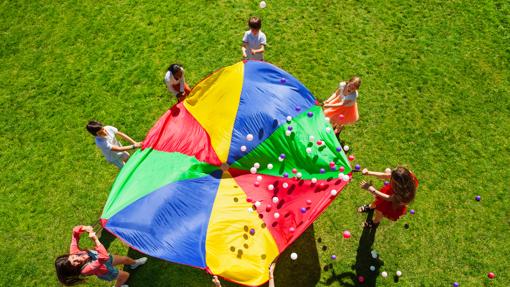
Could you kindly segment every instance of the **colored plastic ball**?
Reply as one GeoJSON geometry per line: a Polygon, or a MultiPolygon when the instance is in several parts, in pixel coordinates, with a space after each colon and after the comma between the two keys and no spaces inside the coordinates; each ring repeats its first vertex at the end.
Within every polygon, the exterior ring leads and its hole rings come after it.
{"type": "Polygon", "coordinates": [[[295,110],[298,112],[301,111],[301,107],[300,106],[296,106],[295,110]]]}
{"type": "Polygon", "coordinates": [[[289,230],[290,234],[291,233],[295,232],[295,228],[294,227],[290,227],[289,230]]]}
{"type": "Polygon", "coordinates": [[[316,178],[312,178],[311,181],[313,184],[317,183],[317,179],[316,178]]]}
{"type": "Polygon", "coordinates": [[[340,166],[339,169],[340,172],[342,172],[346,169],[345,168],[344,166],[340,166]]]}
{"type": "Polygon", "coordinates": [[[349,155],[348,160],[350,161],[352,161],[356,158],[352,155],[349,155]]]}
{"type": "Polygon", "coordinates": [[[248,134],[246,137],[246,138],[248,141],[252,141],[254,137],[253,136],[252,134],[248,134]]]}
{"type": "Polygon", "coordinates": [[[384,278],[385,278],[389,275],[388,274],[386,271],[382,271],[384,272],[381,272],[381,276],[384,278]]]}
{"type": "Polygon", "coordinates": [[[277,212],[276,211],[273,215],[275,219],[278,219],[280,216],[281,215],[277,212]]]}
{"type": "Polygon", "coordinates": [[[312,142],[315,140],[314,136],[310,135],[309,137],[309,141],[312,142]]]}
{"type": "Polygon", "coordinates": [[[282,187],[286,189],[286,187],[287,189],[289,185],[288,184],[288,183],[284,182],[282,185],[282,187]]]}
{"type": "Polygon", "coordinates": [[[312,203],[313,202],[309,199],[306,200],[307,205],[311,205],[312,203]]]}
{"type": "Polygon", "coordinates": [[[495,278],[495,274],[493,272],[489,272],[487,276],[489,277],[487,278],[494,279],[495,278]]]}
{"type": "Polygon", "coordinates": [[[414,215],[415,213],[415,211],[416,210],[412,209],[409,211],[411,212],[409,213],[414,215]]]}
{"type": "Polygon", "coordinates": [[[378,255],[376,251],[374,250],[372,250],[371,253],[372,258],[376,259],[378,255]]]}
{"type": "Polygon", "coordinates": [[[302,173],[298,172],[297,172],[296,176],[297,178],[301,178],[302,177],[302,173]]]}
{"type": "Polygon", "coordinates": [[[364,283],[365,281],[365,280],[364,276],[360,275],[358,277],[358,282],[360,283],[364,283]]]}
{"type": "Polygon", "coordinates": [[[334,166],[329,168],[332,170],[330,171],[335,171],[338,169],[334,166]]]}
{"type": "Polygon", "coordinates": [[[273,166],[270,162],[267,166],[267,169],[271,170],[273,167],[273,166]]]}
{"type": "Polygon", "coordinates": [[[298,255],[297,254],[293,252],[294,253],[291,253],[290,257],[292,260],[296,260],[298,257],[298,255]]]}
{"type": "Polygon", "coordinates": [[[274,190],[274,185],[270,184],[269,186],[268,184],[268,190],[274,190]]]}
{"type": "Polygon", "coordinates": [[[349,151],[350,147],[347,145],[346,144],[343,148],[345,152],[349,151]]]}
{"type": "Polygon", "coordinates": [[[325,169],[323,168],[322,168],[318,171],[322,174],[325,173],[325,169]]]}
{"type": "Polygon", "coordinates": [[[285,172],[284,174],[283,172],[283,177],[286,178],[290,177],[289,176],[289,174],[285,172]]]}
{"type": "Polygon", "coordinates": [[[326,127],[325,131],[329,133],[331,130],[329,127],[326,127]]]}
{"type": "Polygon", "coordinates": [[[329,164],[330,167],[335,166],[335,162],[331,161],[329,164]]]}
{"type": "Polygon", "coordinates": [[[481,199],[481,197],[479,195],[475,197],[476,202],[477,201],[480,201],[481,199]]]}
{"type": "Polygon", "coordinates": [[[343,149],[340,147],[336,147],[336,151],[339,152],[343,149]]]}
{"type": "Polygon", "coordinates": [[[402,276],[402,272],[399,270],[396,271],[396,276],[398,277],[402,276]]]}
{"type": "Polygon", "coordinates": [[[260,201],[257,201],[253,204],[257,207],[260,207],[261,203],[260,201]]]}
{"type": "Polygon", "coordinates": [[[328,122],[330,122],[330,118],[329,117],[325,117],[325,121],[328,122]]]}
{"type": "Polygon", "coordinates": [[[337,190],[334,189],[330,191],[331,196],[336,196],[337,194],[337,190]]]}
{"type": "Polygon", "coordinates": [[[278,197],[273,197],[272,200],[273,203],[278,203],[279,199],[278,197]]]}
{"type": "Polygon", "coordinates": [[[284,159],[286,156],[283,152],[282,155],[281,153],[279,157],[284,159]]]}
{"type": "Polygon", "coordinates": [[[349,175],[344,175],[342,179],[344,181],[349,181],[350,179],[349,175]]]}
{"type": "Polygon", "coordinates": [[[313,115],[313,111],[312,113],[311,111],[307,113],[308,118],[309,117],[312,117],[313,115]]]}
{"type": "Polygon", "coordinates": [[[290,132],[291,130],[292,132],[293,128],[292,126],[288,126],[287,128],[290,132]]]}
{"type": "Polygon", "coordinates": [[[339,117],[340,120],[342,120],[346,117],[342,114],[340,114],[339,117]]]}
{"type": "Polygon", "coordinates": [[[347,230],[346,229],[343,233],[343,238],[347,239],[351,237],[351,233],[347,230]]]}
{"type": "Polygon", "coordinates": [[[458,287],[461,285],[457,282],[455,282],[451,285],[454,287],[458,287]]]}
{"type": "Polygon", "coordinates": [[[279,162],[283,162],[284,160],[284,158],[279,157],[278,160],[279,162]]]}
{"type": "Polygon", "coordinates": [[[272,209],[272,205],[268,204],[267,206],[266,204],[266,212],[268,212],[272,209]]]}
{"type": "Polygon", "coordinates": [[[255,229],[251,228],[253,229],[250,229],[250,234],[253,235],[255,234],[255,229]]]}
{"type": "Polygon", "coordinates": [[[257,168],[253,167],[251,169],[250,167],[250,171],[253,175],[254,174],[257,172],[257,168]]]}
{"type": "Polygon", "coordinates": [[[280,83],[283,83],[281,84],[286,83],[287,79],[286,81],[286,78],[281,78],[280,81],[280,83]]]}
{"type": "Polygon", "coordinates": [[[313,152],[312,151],[312,150],[309,146],[307,149],[306,147],[306,152],[309,153],[313,152]]]}
{"type": "Polygon", "coordinates": [[[259,7],[262,9],[266,8],[267,5],[265,1],[261,1],[259,4],[259,7]]]}
{"type": "Polygon", "coordinates": [[[371,266],[369,267],[370,271],[375,271],[376,269],[376,267],[375,266],[371,266]]]}
{"type": "Polygon", "coordinates": [[[320,146],[323,145],[323,141],[321,140],[319,140],[315,143],[320,146]]]}
{"type": "Polygon", "coordinates": [[[255,181],[254,186],[258,187],[260,184],[259,182],[256,182],[255,181]]]}
{"type": "Polygon", "coordinates": [[[287,116],[286,119],[288,122],[292,121],[292,117],[291,116],[287,116]]]}
{"type": "Polygon", "coordinates": [[[261,181],[262,180],[262,176],[258,175],[256,178],[257,181],[261,181]]]}
{"type": "Polygon", "coordinates": [[[300,208],[300,212],[302,213],[306,213],[307,209],[305,207],[301,207],[303,208],[300,208]]]}
{"type": "Polygon", "coordinates": [[[384,185],[386,186],[390,184],[390,182],[388,181],[384,181],[384,185]]]}
{"type": "Polygon", "coordinates": [[[255,163],[254,164],[253,166],[257,169],[260,168],[260,164],[257,162],[255,163]]]}
{"type": "Polygon", "coordinates": [[[243,145],[243,147],[242,145],[240,149],[243,153],[244,152],[247,150],[247,147],[243,145]]]}
{"type": "Polygon", "coordinates": [[[334,260],[336,260],[337,256],[336,258],[336,255],[331,255],[331,259],[334,260]]]}
{"type": "Polygon", "coordinates": [[[359,171],[361,168],[362,167],[358,164],[355,165],[355,170],[359,171]]]}
{"type": "Polygon", "coordinates": [[[296,174],[297,173],[297,169],[295,168],[293,168],[292,171],[292,173],[296,174]]]}
{"type": "Polygon", "coordinates": [[[289,136],[293,133],[289,130],[286,130],[285,133],[286,136],[289,136]]]}

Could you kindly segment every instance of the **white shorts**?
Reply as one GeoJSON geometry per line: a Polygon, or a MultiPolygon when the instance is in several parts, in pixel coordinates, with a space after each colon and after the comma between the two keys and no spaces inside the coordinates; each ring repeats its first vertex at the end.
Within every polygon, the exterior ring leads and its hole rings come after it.
{"type": "Polygon", "coordinates": [[[124,161],[127,161],[129,157],[129,153],[124,151],[125,152],[118,152],[116,153],[117,157],[109,161],[111,163],[118,167],[120,170],[124,165],[124,161]]]}

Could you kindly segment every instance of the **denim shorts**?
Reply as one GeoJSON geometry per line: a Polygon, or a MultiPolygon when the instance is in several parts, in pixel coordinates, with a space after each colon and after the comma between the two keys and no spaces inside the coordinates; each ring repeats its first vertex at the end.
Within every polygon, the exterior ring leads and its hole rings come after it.
{"type": "Polygon", "coordinates": [[[108,273],[102,274],[104,275],[96,276],[100,279],[107,281],[112,281],[117,279],[119,273],[118,269],[113,266],[113,256],[111,255],[109,255],[109,260],[103,264],[107,267],[108,273]]]}

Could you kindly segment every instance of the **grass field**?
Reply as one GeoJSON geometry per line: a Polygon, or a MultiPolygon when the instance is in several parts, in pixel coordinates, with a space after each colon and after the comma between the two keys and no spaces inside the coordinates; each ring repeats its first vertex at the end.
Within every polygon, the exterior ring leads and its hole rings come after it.
{"type": "MultiPolygon", "coordinates": [[[[266,10],[258,9],[258,1],[103,1],[18,1],[0,1],[0,161],[1,167],[0,192],[0,286],[58,286],[53,266],[54,258],[67,251],[71,228],[77,224],[91,224],[97,220],[117,172],[116,168],[106,163],[84,127],[88,119],[98,119],[116,127],[141,141],[152,125],[174,102],[165,89],[162,79],[169,62],[179,62],[185,65],[187,81],[192,85],[216,69],[240,61],[240,41],[249,15],[261,15],[268,42],[266,59],[293,74],[319,98],[324,99],[334,90],[339,80],[358,74],[363,78],[359,101],[360,121],[354,126],[345,128],[340,138],[351,148],[359,163],[372,169],[381,169],[401,163],[406,164],[417,174],[421,184],[412,207],[417,213],[394,223],[383,221],[371,246],[370,234],[363,234],[360,225],[365,218],[354,211],[357,206],[369,201],[371,195],[358,189],[359,176],[317,221],[279,260],[276,272],[276,286],[356,286],[355,274],[371,265],[367,251],[373,248],[380,254],[379,271],[387,270],[391,276],[368,275],[365,286],[450,286],[456,280],[463,286],[509,286],[510,204],[508,181],[510,177],[510,3],[502,0],[458,1],[377,1],[287,0],[269,1],[266,10]],[[340,233],[348,228],[354,236],[344,241],[340,233]],[[291,261],[288,255],[293,250],[301,255],[297,261],[291,261]],[[404,274],[396,284],[392,275],[399,269],[404,274]],[[497,274],[491,282],[486,275],[490,271],[497,274]],[[479,203],[473,199],[476,195],[483,197],[479,203]]],[[[209,276],[199,270],[153,259],[131,275],[130,286],[212,286],[209,276]]],[[[111,252],[125,254],[129,251],[116,240],[111,245],[111,252]]],[[[89,286],[112,286],[90,278],[89,286]]]]}

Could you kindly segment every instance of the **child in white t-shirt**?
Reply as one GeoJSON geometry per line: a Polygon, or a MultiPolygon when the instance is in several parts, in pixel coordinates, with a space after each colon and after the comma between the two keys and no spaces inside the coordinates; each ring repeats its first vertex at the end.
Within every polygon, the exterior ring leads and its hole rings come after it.
{"type": "Polygon", "coordinates": [[[177,97],[178,103],[185,99],[185,97],[192,91],[188,85],[185,81],[184,74],[184,69],[181,65],[175,64],[171,64],[166,72],[164,80],[167,87],[168,91],[175,95],[177,97]]]}
{"type": "Polygon", "coordinates": [[[243,37],[243,41],[242,50],[243,58],[250,60],[258,60],[263,61],[266,42],[266,36],[261,30],[261,19],[257,17],[251,17],[248,22],[250,30],[245,32],[243,37]]]}
{"type": "Polygon", "coordinates": [[[89,121],[86,128],[91,134],[95,136],[95,142],[97,146],[102,152],[108,162],[112,163],[120,169],[124,166],[125,162],[129,159],[130,155],[126,151],[141,147],[142,143],[135,141],[127,135],[121,132],[116,128],[112,126],[105,126],[101,123],[97,121],[89,121]],[[118,135],[125,140],[132,144],[129,146],[124,146],[117,140],[116,135],[118,135]]]}

